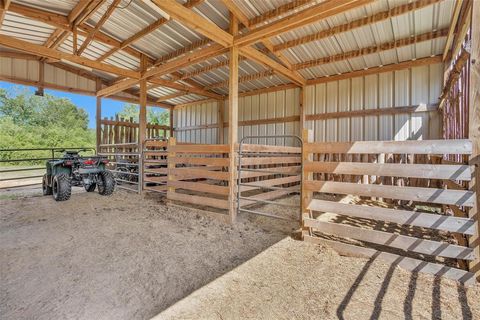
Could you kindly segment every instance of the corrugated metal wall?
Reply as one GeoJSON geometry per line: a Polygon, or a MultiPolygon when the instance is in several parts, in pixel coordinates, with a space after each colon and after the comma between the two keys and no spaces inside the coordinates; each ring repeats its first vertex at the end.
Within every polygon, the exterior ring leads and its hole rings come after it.
{"type": "MultiPolygon", "coordinates": [[[[421,104],[433,104],[437,103],[443,81],[443,68],[441,64],[428,65],[402,70],[324,83],[307,87],[305,106],[307,115],[344,111],[413,106],[421,104]]],[[[315,140],[332,142],[341,141],[376,140],[436,139],[441,137],[440,127],[441,123],[438,112],[430,112],[428,113],[419,113],[388,115],[355,117],[309,121],[306,122],[306,127],[314,130],[315,140]]]]}
{"type": "Polygon", "coordinates": [[[218,102],[209,102],[196,105],[192,105],[176,108],[174,111],[174,127],[180,130],[175,131],[175,136],[178,142],[186,142],[208,144],[214,144],[218,143],[218,127],[211,128],[189,129],[187,128],[201,126],[216,125],[218,122],[218,102]]]}
{"type": "MultiPolygon", "coordinates": [[[[304,104],[307,115],[344,111],[412,106],[437,103],[443,82],[443,67],[440,63],[414,68],[359,77],[307,86],[304,104]]],[[[431,139],[441,138],[441,119],[438,112],[355,117],[307,121],[306,127],[314,130],[315,141],[329,141],[386,140],[431,139]]],[[[286,117],[299,114],[299,89],[284,90],[239,98],[239,121],[286,117]]],[[[211,102],[176,109],[174,113],[175,127],[203,126],[217,123],[218,113],[218,103],[211,102]]],[[[245,136],[272,135],[300,135],[298,122],[239,126],[239,139],[245,136]]],[[[176,133],[180,142],[218,143],[217,128],[183,130],[176,133]]],[[[276,138],[274,143],[272,138],[267,144],[291,145],[293,141],[276,138]]],[[[228,140],[228,128],[224,129],[225,144],[228,140]]],[[[225,108],[224,121],[228,121],[228,108],[225,108]]],[[[258,143],[266,143],[265,139],[259,139],[258,143]]]]}
{"type": "MultiPolygon", "coordinates": [[[[84,91],[90,91],[95,95],[96,87],[95,81],[83,77],[48,64],[45,64],[44,71],[44,80],[46,84],[52,84],[63,87],[76,89],[84,91]]],[[[0,57],[0,76],[18,79],[20,81],[39,81],[39,62],[35,60],[29,60],[6,57],[0,57]]]]}

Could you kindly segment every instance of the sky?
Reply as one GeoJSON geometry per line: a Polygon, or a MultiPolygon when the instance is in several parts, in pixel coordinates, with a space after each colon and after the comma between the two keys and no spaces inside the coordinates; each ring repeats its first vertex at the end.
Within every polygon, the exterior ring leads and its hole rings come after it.
{"type": "MultiPolygon", "coordinates": [[[[45,89],[44,92],[57,97],[66,98],[70,99],[75,105],[83,109],[88,113],[89,117],[89,128],[95,128],[96,101],[96,97],[76,94],[53,90],[45,89]]],[[[110,117],[115,115],[115,113],[120,112],[126,103],[105,98],[102,101],[102,117],[110,117]]],[[[22,92],[26,88],[33,93],[36,89],[35,87],[23,86],[0,81],[0,88],[8,90],[11,94],[15,94],[15,92],[22,92]]]]}

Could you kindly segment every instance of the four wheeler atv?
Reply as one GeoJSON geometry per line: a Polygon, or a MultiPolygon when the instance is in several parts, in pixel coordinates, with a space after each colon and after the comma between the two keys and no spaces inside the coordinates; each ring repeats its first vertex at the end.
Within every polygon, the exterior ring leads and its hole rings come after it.
{"type": "Polygon", "coordinates": [[[43,176],[42,187],[44,195],[52,195],[56,201],[64,201],[69,199],[71,195],[71,186],[83,186],[87,192],[93,192],[98,186],[98,192],[102,195],[108,196],[113,193],[115,185],[115,181],[111,172],[105,169],[105,165],[109,162],[106,157],[96,156],[88,156],[84,157],[79,155],[79,152],[87,151],[89,149],[81,149],[77,150],[59,150],[59,152],[64,152],[63,157],[59,159],[53,159],[46,162],[47,173],[43,176]]]}

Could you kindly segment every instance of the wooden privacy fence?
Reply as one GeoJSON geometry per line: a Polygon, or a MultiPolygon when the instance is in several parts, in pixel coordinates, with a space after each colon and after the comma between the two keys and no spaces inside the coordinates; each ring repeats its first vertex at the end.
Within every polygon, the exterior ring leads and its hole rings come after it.
{"type": "MultiPolygon", "coordinates": [[[[102,133],[101,144],[105,145],[110,144],[131,143],[135,142],[138,143],[138,136],[139,124],[132,119],[134,118],[126,119],[116,116],[115,118],[111,117],[110,119],[106,118],[101,120],[101,131],[102,133]]],[[[170,136],[170,127],[168,126],[147,123],[146,128],[146,138],[165,137],[170,136]]]]}
{"type": "Polygon", "coordinates": [[[414,159],[415,155],[468,154],[472,153],[472,143],[466,140],[396,141],[383,141],[340,143],[313,143],[308,138],[309,134],[305,133],[303,154],[304,176],[302,187],[304,194],[302,201],[303,215],[303,232],[304,240],[316,243],[324,242],[345,253],[367,257],[377,257],[399,265],[409,270],[441,275],[466,283],[475,281],[474,274],[458,268],[446,266],[457,260],[470,261],[476,259],[473,248],[467,247],[465,243],[448,243],[444,237],[436,238],[432,234],[445,232],[468,237],[474,235],[476,231],[475,220],[462,216],[448,216],[444,211],[439,214],[434,211],[410,211],[400,206],[406,202],[420,204],[435,210],[449,207],[470,208],[474,205],[475,193],[468,190],[449,189],[444,187],[443,181],[471,181],[472,174],[470,166],[461,164],[445,164],[417,163],[406,161],[385,163],[377,160],[391,154],[395,155],[390,159],[414,159]],[[339,201],[328,198],[331,194],[356,196],[353,200],[345,198],[339,201]],[[372,198],[389,200],[396,205],[384,206],[385,202],[371,201],[372,198]]]}

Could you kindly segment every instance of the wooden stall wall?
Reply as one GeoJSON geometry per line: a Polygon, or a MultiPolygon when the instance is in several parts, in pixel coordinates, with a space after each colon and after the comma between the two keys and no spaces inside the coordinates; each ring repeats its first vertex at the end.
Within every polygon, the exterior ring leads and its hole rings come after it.
{"type": "Polygon", "coordinates": [[[442,64],[433,64],[401,70],[321,83],[315,85],[307,86],[304,104],[306,111],[306,128],[314,131],[314,140],[318,142],[326,142],[392,140],[413,140],[436,139],[441,137],[441,118],[438,109],[438,99],[442,88],[443,70],[442,64]]]}

